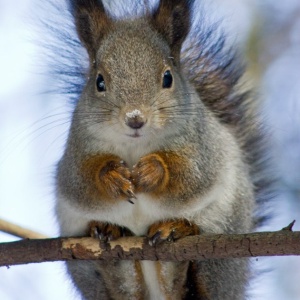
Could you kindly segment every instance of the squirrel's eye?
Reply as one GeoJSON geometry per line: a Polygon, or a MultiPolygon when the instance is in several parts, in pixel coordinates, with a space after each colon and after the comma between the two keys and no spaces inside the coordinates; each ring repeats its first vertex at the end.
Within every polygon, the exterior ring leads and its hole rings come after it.
{"type": "Polygon", "coordinates": [[[170,70],[166,70],[168,71],[165,71],[163,78],[163,88],[170,88],[172,86],[173,78],[170,70]]]}
{"type": "Polygon", "coordinates": [[[96,81],[97,89],[100,92],[102,92],[106,91],[106,87],[104,79],[102,75],[100,74],[99,73],[96,81]]]}

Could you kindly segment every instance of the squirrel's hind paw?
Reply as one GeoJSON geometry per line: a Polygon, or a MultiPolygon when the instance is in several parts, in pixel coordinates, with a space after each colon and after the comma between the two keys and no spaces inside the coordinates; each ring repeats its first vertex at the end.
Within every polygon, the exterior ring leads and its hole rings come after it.
{"type": "Polygon", "coordinates": [[[192,235],[196,235],[200,233],[199,227],[196,224],[185,219],[177,219],[179,220],[174,220],[162,221],[155,223],[149,227],[148,234],[149,244],[152,245],[158,244],[164,241],[174,241],[183,237],[192,235]]]}
{"type": "Polygon", "coordinates": [[[88,231],[90,236],[94,238],[98,238],[100,240],[104,242],[108,242],[112,240],[115,240],[121,237],[126,236],[131,236],[132,234],[130,230],[124,227],[123,227],[105,222],[91,221],[88,226],[88,231]]]}

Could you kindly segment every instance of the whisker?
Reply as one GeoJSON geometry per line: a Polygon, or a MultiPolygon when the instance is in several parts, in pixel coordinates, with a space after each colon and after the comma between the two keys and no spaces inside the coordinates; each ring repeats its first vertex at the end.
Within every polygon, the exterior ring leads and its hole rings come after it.
{"type": "Polygon", "coordinates": [[[113,102],[108,100],[103,100],[102,98],[100,99],[96,97],[91,96],[90,99],[94,100],[102,104],[104,103],[109,105],[118,109],[120,109],[120,106],[113,102]]]}

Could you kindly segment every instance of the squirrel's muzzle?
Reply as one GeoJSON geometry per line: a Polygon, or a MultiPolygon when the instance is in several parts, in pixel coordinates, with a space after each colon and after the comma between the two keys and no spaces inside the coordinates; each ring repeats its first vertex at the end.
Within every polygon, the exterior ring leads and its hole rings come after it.
{"type": "Polygon", "coordinates": [[[127,112],[125,118],[125,124],[129,127],[133,129],[139,129],[143,127],[145,125],[146,121],[145,117],[144,116],[140,110],[139,110],[136,109],[131,112],[127,112]]]}

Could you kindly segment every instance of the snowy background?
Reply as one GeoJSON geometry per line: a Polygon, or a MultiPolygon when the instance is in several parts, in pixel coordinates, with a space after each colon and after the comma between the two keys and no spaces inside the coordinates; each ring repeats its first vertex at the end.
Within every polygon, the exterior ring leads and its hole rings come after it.
{"type": "MultiPolygon", "coordinates": [[[[47,69],[41,62],[41,57],[48,52],[39,46],[39,41],[47,41],[47,31],[39,29],[40,23],[35,21],[43,8],[39,0],[0,0],[0,168],[0,217],[50,236],[57,236],[57,229],[53,215],[53,178],[54,166],[61,155],[69,124],[70,107],[65,98],[43,93],[51,83],[51,78],[45,76],[47,69]]],[[[278,230],[296,219],[295,229],[300,230],[300,2],[296,0],[277,1],[265,0],[206,0],[205,3],[212,7],[210,11],[216,18],[223,17],[230,37],[242,45],[249,60],[253,76],[258,82],[263,101],[266,123],[272,134],[272,151],[280,180],[277,196],[273,204],[275,213],[273,222],[263,229],[278,230]]],[[[45,263],[25,266],[16,266],[0,268],[0,300],[28,300],[79,299],[72,290],[64,272],[63,263],[45,263]]],[[[259,282],[254,282],[251,291],[251,299],[284,299],[293,300],[300,299],[300,258],[290,257],[260,258],[254,261],[255,266],[274,269],[259,278],[259,282]]],[[[15,237],[0,232],[0,242],[13,241],[15,237]]],[[[51,19],[51,11],[47,6],[43,12],[51,19]]]]}

